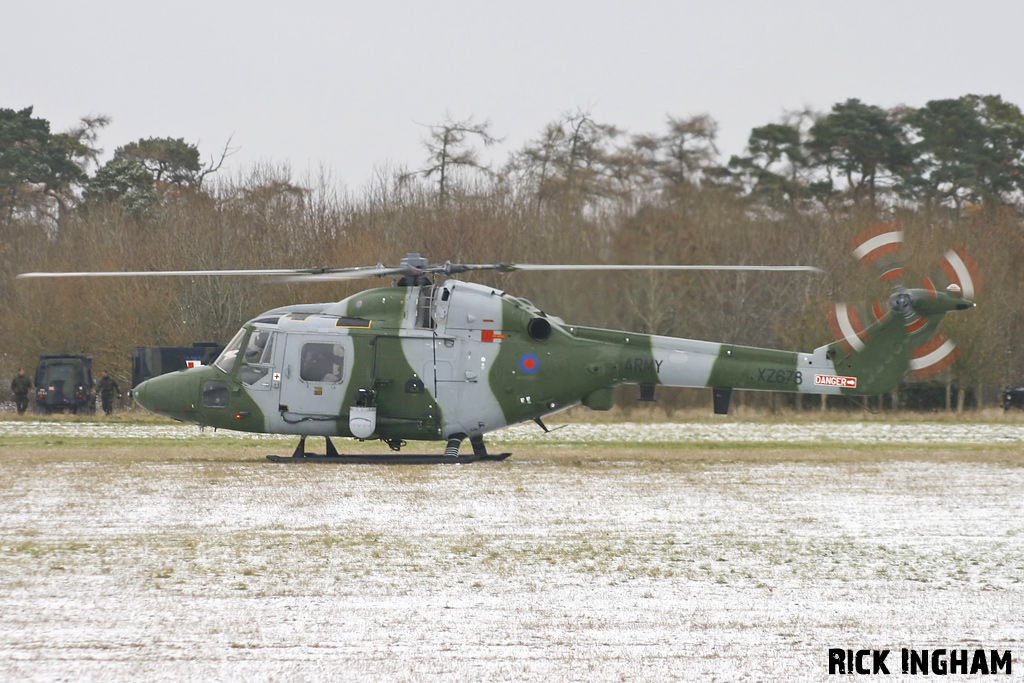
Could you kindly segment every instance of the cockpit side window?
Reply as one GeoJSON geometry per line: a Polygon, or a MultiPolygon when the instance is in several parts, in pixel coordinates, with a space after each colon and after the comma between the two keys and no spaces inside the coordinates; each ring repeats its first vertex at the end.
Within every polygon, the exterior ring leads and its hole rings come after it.
{"type": "Polygon", "coordinates": [[[266,330],[256,329],[252,334],[249,339],[244,355],[244,362],[248,364],[263,364],[268,362],[272,358],[273,342],[273,333],[266,330]]]}
{"type": "Polygon", "coordinates": [[[275,333],[267,330],[257,328],[251,333],[243,355],[243,364],[238,375],[239,380],[248,385],[253,384],[267,375],[272,368],[275,333]]]}
{"type": "Polygon", "coordinates": [[[244,326],[231,340],[214,363],[214,366],[230,376],[234,368],[240,348],[247,330],[244,326]]]}
{"type": "Polygon", "coordinates": [[[341,382],[343,378],[344,360],[344,347],[339,344],[320,342],[312,342],[302,345],[300,367],[300,378],[304,381],[313,382],[336,383],[341,382]]]}

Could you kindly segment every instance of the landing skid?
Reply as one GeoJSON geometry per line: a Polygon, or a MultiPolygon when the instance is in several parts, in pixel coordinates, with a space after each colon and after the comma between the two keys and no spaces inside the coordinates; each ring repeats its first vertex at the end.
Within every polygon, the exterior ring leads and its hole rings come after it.
{"type": "Polygon", "coordinates": [[[499,461],[508,458],[512,453],[502,453],[480,457],[470,454],[459,456],[450,456],[442,454],[393,454],[371,455],[338,455],[334,456],[313,454],[308,454],[301,456],[289,456],[267,455],[267,459],[273,462],[284,463],[330,463],[353,464],[462,464],[488,460],[493,461],[499,461]]]}
{"type": "Polygon", "coordinates": [[[313,454],[305,452],[305,436],[301,437],[300,442],[291,456],[266,455],[268,461],[282,463],[327,463],[350,464],[463,464],[481,461],[501,461],[509,457],[511,453],[490,454],[486,450],[481,437],[470,438],[474,453],[459,455],[459,447],[463,438],[456,436],[449,440],[447,448],[443,454],[401,454],[396,452],[388,454],[350,455],[339,454],[330,439],[326,438],[326,454],[313,454]]]}

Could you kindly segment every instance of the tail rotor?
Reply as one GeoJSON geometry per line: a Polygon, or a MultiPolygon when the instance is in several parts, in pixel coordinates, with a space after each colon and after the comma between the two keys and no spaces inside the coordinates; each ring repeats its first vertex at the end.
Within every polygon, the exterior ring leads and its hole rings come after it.
{"type": "Polygon", "coordinates": [[[923,277],[919,288],[908,288],[903,258],[904,235],[900,223],[892,222],[879,225],[864,231],[851,241],[850,248],[855,258],[875,270],[880,280],[890,287],[891,293],[886,301],[877,301],[867,306],[857,306],[838,302],[828,316],[830,330],[839,348],[851,363],[868,349],[873,338],[887,338],[890,344],[889,353],[907,353],[906,362],[914,379],[925,379],[946,370],[959,358],[960,352],[948,335],[936,329],[946,311],[969,309],[982,288],[978,267],[964,247],[960,246],[946,252],[939,264],[939,271],[932,277],[923,277]],[[896,319],[903,334],[894,333],[896,319]]]}

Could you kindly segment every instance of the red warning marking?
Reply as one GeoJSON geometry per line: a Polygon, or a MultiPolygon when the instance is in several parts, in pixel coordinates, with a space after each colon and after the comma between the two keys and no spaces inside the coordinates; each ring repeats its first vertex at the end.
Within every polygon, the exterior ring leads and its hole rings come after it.
{"type": "Polygon", "coordinates": [[[845,388],[856,388],[857,382],[857,378],[853,377],[826,375],[815,375],[814,384],[820,386],[829,386],[845,388]]]}

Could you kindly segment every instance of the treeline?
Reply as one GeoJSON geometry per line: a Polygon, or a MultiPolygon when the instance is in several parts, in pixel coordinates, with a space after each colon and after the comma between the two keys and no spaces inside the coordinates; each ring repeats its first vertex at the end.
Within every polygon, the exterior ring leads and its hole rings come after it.
{"type": "MultiPolygon", "coordinates": [[[[41,270],[133,270],[275,268],[390,264],[417,250],[433,261],[480,262],[805,264],[823,267],[829,275],[771,274],[547,273],[479,276],[573,323],[807,351],[830,341],[824,313],[836,300],[863,301],[887,297],[888,290],[850,256],[848,243],[858,232],[879,222],[899,220],[906,231],[908,270],[929,275],[945,249],[964,243],[981,267],[985,287],[977,308],[943,323],[962,351],[961,360],[937,380],[958,396],[993,405],[1000,387],[1024,380],[1024,294],[1019,265],[1024,254],[1024,114],[998,96],[969,96],[889,111],[851,99],[825,112],[799,112],[751,131],[746,154],[722,160],[716,147],[716,122],[710,117],[668,118],[663,134],[630,134],[583,111],[564,113],[498,167],[481,163],[480,149],[498,142],[488,122],[446,120],[429,128],[422,162],[403,169],[379,169],[373,181],[357,191],[342,187],[328,173],[297,179],[285,163],[225,172],[228,145],[204,161],[197,146],[177,138],[149,138],[123,145],[102,165],[97,144],[106,118],[87,119],[70,131],[56,133],[30,109],[0,109],[0,341],[4,348],[0,378],[34,366],[40,352],[86,352],[124,383],[128,379],[130,347],[227,340],[242,322],[273,306],[302,301],[329,301],[384,282],[373,281],[324,285],[266,285],[251,279],[224,277],[14,281],[16,273],[41,270]]],[[[690,400],[684,391],[670,400],[690,400]]]]}

